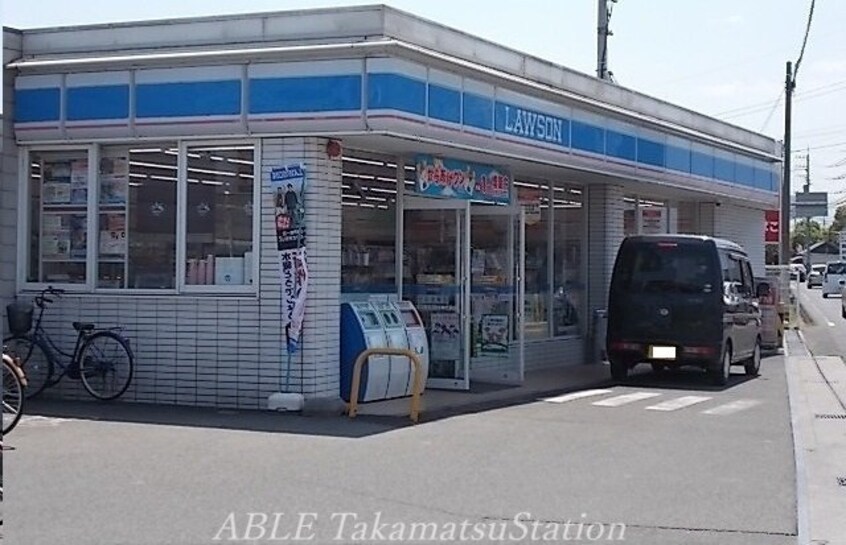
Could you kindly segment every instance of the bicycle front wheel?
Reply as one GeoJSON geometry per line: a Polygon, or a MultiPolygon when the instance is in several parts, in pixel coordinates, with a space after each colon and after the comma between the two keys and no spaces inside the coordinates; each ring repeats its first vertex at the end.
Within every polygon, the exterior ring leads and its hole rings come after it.
{"type": "Polygon", "coordinates": [[[122,395],[130,385],[133,376],[134,366],[133,355],[126,340],[112,331],[101,331],[89,336],[84,343],[80,351],[79,360],[80,377],[85,388],[93,397],[103,400],[112,400],[122,395]]]}
{"type": "Polygon", "coordinates": [[[23,410],[25,401],[24,388],[17,371],[7,362],[3,360],[2,373],[2,381],[3,385],[2,400],[2,432],[4,436],[12,430],[17,425],[23,414],[23,410]]]}
{"type": "Polygon", "coordinates": [[[4,340],[5,350],[10,356],[17,359],[26,377],[27,383],[25,390],[25,398],[34,398],[50,385],[54,371],[53,362],[40,342],[28,335],[8,338],[4,340]]]}

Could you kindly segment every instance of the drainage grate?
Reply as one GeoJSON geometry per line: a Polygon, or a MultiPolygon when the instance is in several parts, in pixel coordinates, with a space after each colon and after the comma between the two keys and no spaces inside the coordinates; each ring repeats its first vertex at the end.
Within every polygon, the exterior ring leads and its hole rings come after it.
{"type": "Polygon", "coordinates": [[[837,477],[837,481],[839,486],[844,487],[846,487],[846,477],[844,477],[840,476],[842,477],[837,477]]]}
{"type": "Polygon", "coordinates": [[[815,414],[815,418],[819,419],[830,420],[846,420],[846,414],[815,414]]]}

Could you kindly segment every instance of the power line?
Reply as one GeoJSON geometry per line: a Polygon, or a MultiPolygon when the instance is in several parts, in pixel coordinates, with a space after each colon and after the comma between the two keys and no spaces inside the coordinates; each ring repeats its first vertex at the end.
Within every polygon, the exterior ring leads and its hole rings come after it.
{"type": "MultiPolygon", "coordinates": [[[[834,92],[846,87],[846,80],[839,81],[809,89],[797,96],[796,100],[815,98],[821,96],[834,92]]],[[[727,117],[725,118],[735,117],[741,114],[751,113],[765,110],[773,106],[771,101],[765,101],[744,106],[716,113],[713,117],[727,117]]],[[[784,90],[782,89],[782,95],[778,96],[780,101],[784,90]]]]}
{"type": "Polygon", "coordinates": [[[771,120],[773,115],[781,102],[781,100],[784,95],[784,89],[782,89],[777,99],[773,105],[759,132],[763,132],[766,128],[771,120]]]}
{"type": "Polygon", "coordinates": [[[846,141],[843,141],[839,142],[830,144],[806,148],[805,152],[806,151],[811,150],[816,150],[833,148],[835,147],[846,146],[846,141]]]}
{"type": "MultiPolygon", "coordinates": [[[[818,98],[846,89],[846,83],[837,87],[828,89],[831,85],[826,86],[807,91],[803,93],[798,93],[793,102],[800,102],[818,98]]],[[[724,119],[729,119],[746,116],[765,111],[769,108],[772,107],[770,103],[764,103],[760,106],[743,108],[736,109],[735,113],[724,112],[720,114],[716,114],[715,117],[720,117],[724,119]]],[[[781,97],[778,98],[780,102],[781,97]]]]}
{"type": "Polygon", "coordinates": [[[808,18],[805,33],[802,44],[799,57],[796,63],[795,69],[793,73],[793,80],[795,83],[801,62],[803,59],[806,47],[808,40],[815,7],[815,0],[811,0],[808,18]]]}

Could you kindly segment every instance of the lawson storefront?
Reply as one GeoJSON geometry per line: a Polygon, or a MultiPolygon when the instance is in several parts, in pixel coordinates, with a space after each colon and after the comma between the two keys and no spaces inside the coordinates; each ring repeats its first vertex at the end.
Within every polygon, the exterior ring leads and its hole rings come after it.
{"type": "MultiPolygon", "coordinates": [[[[67,296],[51,308],[47,325],[55,340],[73,343],[72,319],[122,325],[136,345],[137,374],[125,400],[261,409],[284,386],[313,398],[339,397],[339,304],[352,301],[410,300],[421,313],[430,336],[430,385],[467,390],[476,382],[520,382],[532,370],[592,363],[590,336],[594,310],[603,309],[615,252],[626,233],[679,232],[725,236],[746,246],[760,270],[764,264],[764,210],[778,203],[780,149],[775,141],[386,7],[364,7],[42,30],[5,30],[4,155],[1,207],[16,221],[1,224],[0,251],[11,272],[0,278],[3,299],[29,296],[47,284],[67,289],[67,296]],[[291,316],[298,343],[290,378],[285,375],[291,316]]],[[[71,383],[60,394],[78,395],[71,383]]]]}

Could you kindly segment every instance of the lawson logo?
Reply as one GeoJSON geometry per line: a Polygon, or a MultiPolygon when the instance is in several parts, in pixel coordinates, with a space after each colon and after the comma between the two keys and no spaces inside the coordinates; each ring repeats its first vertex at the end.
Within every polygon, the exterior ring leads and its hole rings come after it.
{"type": "Polygon", "coordinates": [[[568,120],[511,106],[500,104],[501,123],[497,123],[499,129],[506,133],[562,145],[568,145],[568,120]]]}

